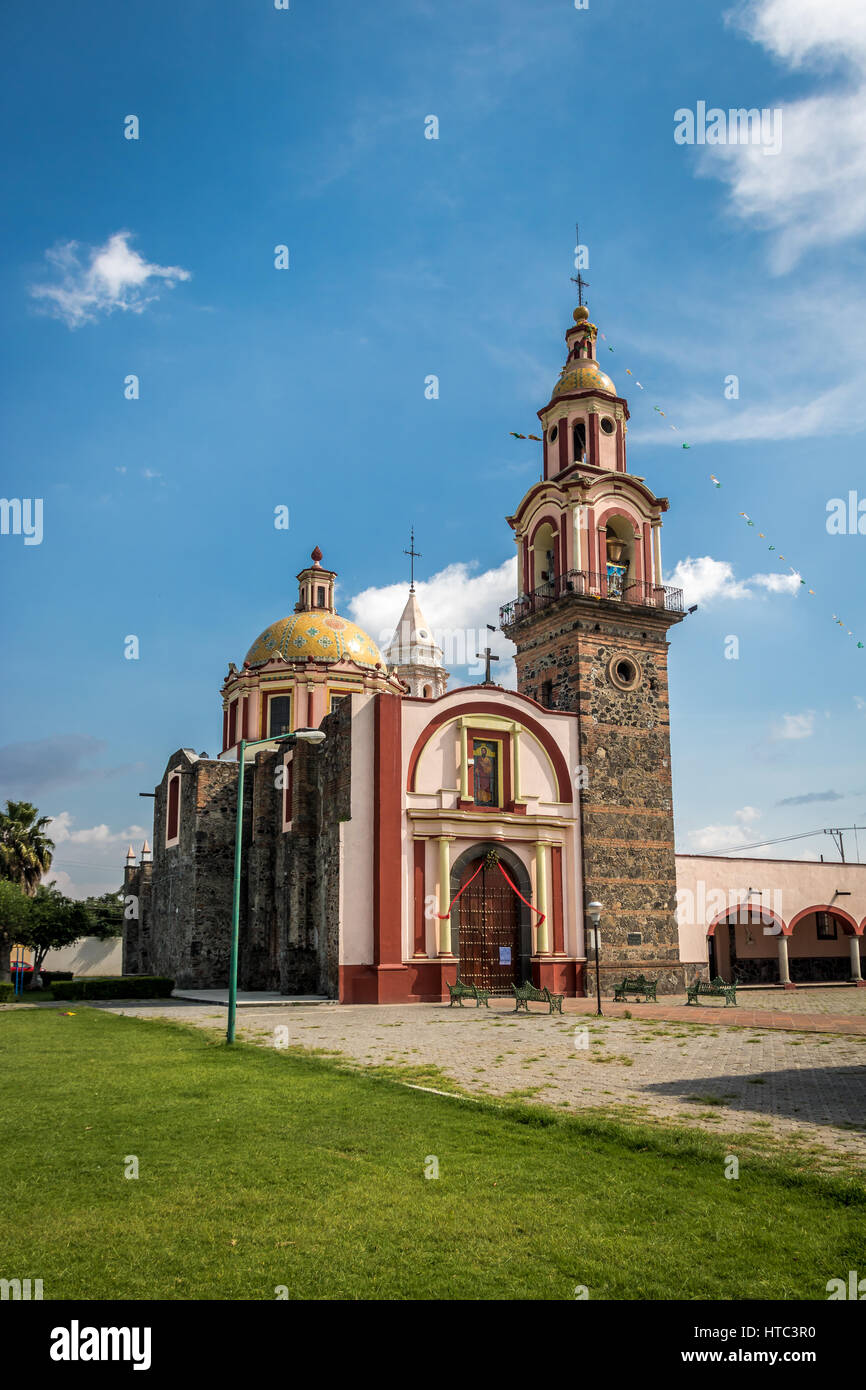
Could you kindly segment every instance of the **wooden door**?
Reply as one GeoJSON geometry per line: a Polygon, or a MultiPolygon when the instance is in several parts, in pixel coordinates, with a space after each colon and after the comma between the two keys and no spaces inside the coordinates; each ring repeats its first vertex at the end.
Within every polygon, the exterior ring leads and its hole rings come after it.
{"type": "MultiPolygon", "coordinates": [[[[459,948],[460,952],[459,978],[465,982],[474,984],[495,994],[508,994],[513,983],[518,983],[519,955],[519,900],[497,867],[485,865],[460,898],[459,948]]],[[[479,868],[477,859],[464,870],[462,888],[479,868]]]]}

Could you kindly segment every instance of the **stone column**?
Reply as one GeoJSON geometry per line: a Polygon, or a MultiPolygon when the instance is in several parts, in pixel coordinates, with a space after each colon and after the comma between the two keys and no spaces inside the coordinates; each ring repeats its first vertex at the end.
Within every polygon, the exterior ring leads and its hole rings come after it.
{"type": "Polygon", "coordinates": [[[849,938],[849,942],[851,961],[851,977],[853,981],[862,983],[862,976],[860,958],[860,936],[855,934],[849,938]]]}
{"type": "MultiPolygon", "coordinates": [[[[441,915],[448,912],[450,900],[450,857],[449,846],[454,836],[438,836],[439,852],[439,911],[441,915]]],[[[438,955],[443,956],[452,956],[450,915],[440,917],[438,924],[438,955]]]]}
{"type": "Polygon", "coordinates": [[[540,955],[549,953],[547,874],[548,844],[544,841],[537,841],[536,846],[536,888],[537,908],[540,913],[544,914],[544,921],[539,920],[536,942],[536,953],[540,955]]]}
{"type": "Polygon", "coordinates": [[[780,983],[787,987],[791,983],[790,979],[788,955],[788,937],[783,932],[778,938],[779,973],[780,983]]]}

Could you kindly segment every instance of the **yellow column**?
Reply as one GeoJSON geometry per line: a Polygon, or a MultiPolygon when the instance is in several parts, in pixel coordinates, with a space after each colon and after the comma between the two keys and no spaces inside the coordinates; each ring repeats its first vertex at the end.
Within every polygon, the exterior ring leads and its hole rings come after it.
{"type": "Polygon", "coordinates": [[[520,753],[520,726],[512,723],[513,769],[513,801],[517,804],[521,799],[520,753]]]}
{"type": "Polygon", "coordinates": [[[547,857],[548,843],[539,840],[536,844],[536,905],[538,912],[544,914],[544,921],[539,920],[536,941],[536,954],[545,954],[549,952],[547,876],[547,857]]]}
{"type": "MultiPolygon", "coordinates": [[[[439,913],[444,914],[448,912],[450,900],[450,857],[449,846],[454,837],[438,836],[439,852],[439,913]]],[[[451,925],[450,916],[440,917],[438,921],[438,954],[448,956],[452,955],[451,944],[451,925]]]]}
{"type": "Polygon", "coordinates": [[[460,784],[460,798],[463,802],[469,799],[469,781],[467,735],[467,730],[465,722],[461,721],[460,730],[460,749],[461,761],[460,784]]]}

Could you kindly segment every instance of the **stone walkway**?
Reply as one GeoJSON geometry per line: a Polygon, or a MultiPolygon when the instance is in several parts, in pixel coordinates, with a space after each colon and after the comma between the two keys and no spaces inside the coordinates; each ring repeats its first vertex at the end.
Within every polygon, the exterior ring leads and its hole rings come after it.
{"type": "MultiPolygon", "coordinates": [[[[514,1016],[507,1001],[495,1000],[489,1010],[441,1005],[247,1007],[238,1016],[237,1037],[268,1047],[305,1049],[358,1069],[375,1068],[410,1084],[483,1096],[539,1103],[575,1112],[600,1112],[642,1123],[688,1125],[725,1135],[733,1153],[784,1149],[788,1158],[835,1172],[866,1169],[866,1040],[853,1004],[866,1011],[866,991],[809,991],[809,1010],[796,1016],[788,996],[769,994],[786,1004],[783,1010],[761,998],[761,1010],[726,1009],[722,1006],[632,1005],[627,1019],[624,1008],[603,1000],[604,1018],[594,1017],[594,1000],[566,1000],[567,1015],[551,1017],[535,1006],[531,1016],[514,1016]],[[853,1012],[836,1013],[842,993],[853,1012]],[[821,1012],[829,994],[834,1012],[821,1012]],[[754,1015],[761,1017],[757,1026],[746,1026],[754,1015]]],[[[170,1017],[215,1030],[225,1029],[226,1011],[172,1000],[93,1005],[126,1015],[170,1017]]]]}

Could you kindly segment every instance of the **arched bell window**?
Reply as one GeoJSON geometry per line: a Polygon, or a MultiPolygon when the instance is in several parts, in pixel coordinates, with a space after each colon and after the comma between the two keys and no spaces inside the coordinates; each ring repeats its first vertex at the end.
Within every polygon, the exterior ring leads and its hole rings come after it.
{"type": "Polygon", "coordinates": [[[622,597],[636,579],[634,548],[634,534],[631,522],[625,517],[614,516],[609,519],[606,526],[606,568],[608,597],[622,597]]]}
{"type": "Polygon", "coordinates": [[[575,463],[585,462],[586,454],[586,426],[585,422],[581,420],[574,423],[572,430],[573,442],[573,459],[575,463]]]}

